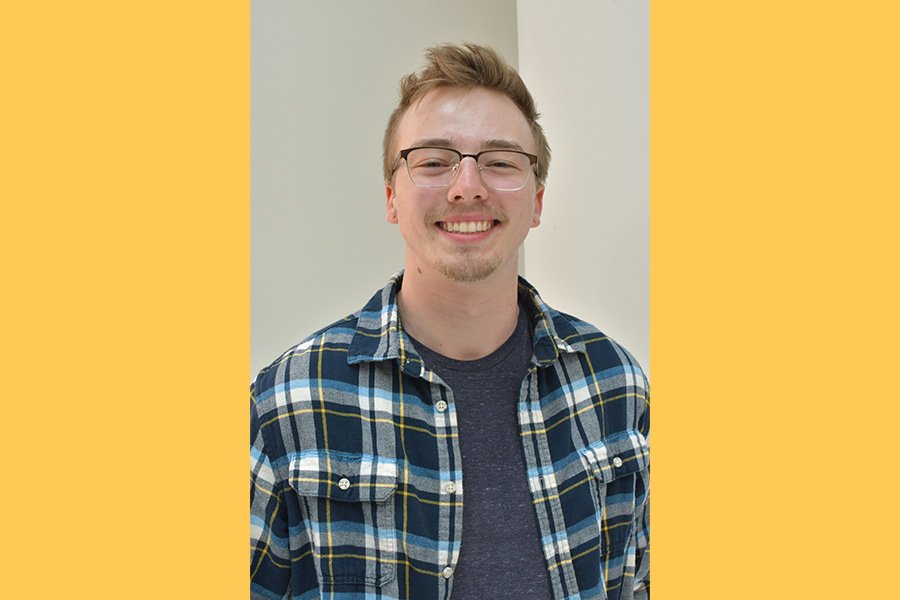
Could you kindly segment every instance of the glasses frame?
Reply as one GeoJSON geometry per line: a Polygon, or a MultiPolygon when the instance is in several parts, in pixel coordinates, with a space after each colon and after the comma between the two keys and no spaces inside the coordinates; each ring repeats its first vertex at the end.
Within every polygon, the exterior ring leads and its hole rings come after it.
{"type": "Polygon", "coordinates": [[[399,167],[401,160],[406,162],[408,175],[412,183],[418,187],[426,189],[438,189],[446,187],[452,184],[459,172],[462,161],[466,158],[473,158],[480,178],[485,186],[496,191],[518,191],[526,186],[528,179],[527,175],[521,185],[516,188],[499,188],[489,185],[484,179],[481,166],[478,161],[481,155],[492,152],[510,152],[520,154],[527,157],[530,162],[530,170],[536,174],[534,167],[537,163],[537,156],[517,149],[505,148],[492,148],[483,150],[474,154],[464,153],[453,148],[437,146],[418,146],[400,150],[391,173],[394,174],[399,167]],[[459,156],[459,160],[453,168],[453,173],[447,183],[441,185],[425,186],[416,183],[409,168],[407,158],[410,153],[421,149],[432,149],[449,151],[459,156]]]}

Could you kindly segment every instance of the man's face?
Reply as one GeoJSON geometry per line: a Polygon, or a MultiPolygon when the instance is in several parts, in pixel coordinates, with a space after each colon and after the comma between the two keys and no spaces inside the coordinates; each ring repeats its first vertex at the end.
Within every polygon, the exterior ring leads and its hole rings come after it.
{"type": "MultiPolygon", "coordinates": [[[[515,273],[517,269],[517,253],[530,228],[539,225],[544,187],[536,182],[534,172],[530,173],[524,187],[515,191],[499,191],[486,187],[479,174],[474,160],[465,157],[460,164],[458,174],[446,188],[419,188],[410,181],[405,161],[401,161],[386,188],[388,222],[399,225],[407,246],[407,269],[436,271],[453,280],[468,282],[480,281],[498,271],[515,273]],[[478,231],[465,233],[457,231],[474,228],[478,231]]],[[[416,146],[442,146],[473,154],[488,148],[517,148],[533,154],[536,150],[529,124],[511,99],[498,92],[482,88],[440,87],[426,94],[419,103],[411,105],[397,125],[393,152],[416,146]]]]}

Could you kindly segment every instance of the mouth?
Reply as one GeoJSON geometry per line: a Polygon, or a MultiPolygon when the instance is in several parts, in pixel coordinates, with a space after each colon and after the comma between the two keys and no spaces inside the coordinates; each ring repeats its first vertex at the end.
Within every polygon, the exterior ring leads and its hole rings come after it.
{"type": "Polygon", "coordinates": [[[435,224],[445,231],[451,233],[472,234],[485,232],[489,230],[500,222],[496,220],[485,220],[481,221],[456,221],[450,222],[440,221],[435,224]]]}

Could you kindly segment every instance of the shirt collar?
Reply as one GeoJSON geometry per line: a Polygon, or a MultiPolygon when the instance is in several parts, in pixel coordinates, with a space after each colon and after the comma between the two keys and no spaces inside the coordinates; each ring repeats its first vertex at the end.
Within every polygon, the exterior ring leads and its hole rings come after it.
{"type": "MultiPolygon", "coordinates": [[[[403,270],[390,279],[387,285],[372,297],[359,313],[356,329],[348,350],[348,364],[392,360],[399,360],[403,371],[411,375],[422,377],[426,373],[424,364],[402,327],[397,302],[397,292],[402,284],[403,270]]],[[[533,353],[532,364],[539,367],[546,367],[556,361],[560,353],[585,352],[585,347],[580,334],[571,323],[571,318],[556,311],[543,302],[535,288],[521,276],[518,281],[518,292],[520,304],[528,309],[528,317],[533,330],[533,353]]]]}

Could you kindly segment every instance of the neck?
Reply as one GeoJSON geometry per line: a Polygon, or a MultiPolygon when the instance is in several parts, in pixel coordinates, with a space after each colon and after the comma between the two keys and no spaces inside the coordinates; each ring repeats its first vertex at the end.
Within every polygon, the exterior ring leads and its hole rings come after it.
{"type": "Polygon", "coordinates": [[[408,265],[398,297],[398,304],[404,329],[413,337],[440,354],[458,360],[474,360],[489,355],[502,345],[515,330],[518,317],[517,278],[514,261],[511,269],[501,269],[479,282],[456,282],[438,273],[425,271],[408,265]]]}

